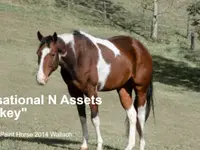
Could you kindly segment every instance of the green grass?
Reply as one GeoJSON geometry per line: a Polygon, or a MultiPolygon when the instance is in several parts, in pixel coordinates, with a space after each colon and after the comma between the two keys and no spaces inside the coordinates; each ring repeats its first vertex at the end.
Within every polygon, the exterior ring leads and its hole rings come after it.
{"type": "MultiPolygon", "coordinates": [[[[199,109],[200,105],[199,100],[200,94],[199,83],[200,85],[199,55],[198,50],[200,46],[197,41],[196,51],[192,52],[188,50],[189,44],[189,40],[180,35],[185,33],[176,34],[174,30],[165,29],[164,32],[159,33],[160,40],[157,42],[153,42],[149,39],[132,32],[125,31],[118,27],[107,25],[103,25],[98,22],[93,22],[92,14],[85,13],[81,13],[75,10],[68,12],[67,10],[58,8],[53,6],[53,2],[39,4],[17,3],[13,0],[5,0],[0,2],[0,53],[1,51],[0,60],[0,96],[7,96],[16,94],[20,96],[35,96],[52,94],[56,94],[60,97],[64,94],[68,94],[66,86],[62,80],[58,70],[52,74],[49,82],[45,87],[37,86],[35,79],[35,75],[38,69],[36,52],[39,43],[36,34],[39,29],[45,35],[52,34],[56,31],[58,34],[71,32],[74,29],[81,29],[99,37],[108,37],[116,35],[130,35],[142,41],[153,56],[155,75],[154,84],[155,88],[156,110],[156,126],[154,125],[152,114],[145,127],[146,135],[147,149],[172,150],[196,150],[200,147],[199,140],[200,128],[199,130],[200,113],[199,109]]],[[[67,149],[74,150],[79,148],[81,140],[81,130],[76,108],[72,106],[28,106],[28,112],[21,116],[20,121],[15,121],[8,119],[0,119],[0,131],[22,131],[26,132],[43,131],[50,131],[71,132],[75,135],[71,138],[62,140],[58,139],[48,139],[6,138],[0,139],[0,150],[12,150],[14,149],[25,150],[29,149],[34,150],[58,150],[67,149]]],[[[103,100],[103,105],[100,107],[102,135],[105,142],[106,150],[124,149],[126,142],[124,125],[125,113],[121,106],[116,92],[99,93],[103,100]]],[[[139,9],[135,2],[129,3],[129,0],[124,0],[122,6],[134,15],[139,9]]],[[[96,136],[89,118],[88,121],[90,138],[90,149],[95,150],[96,136]]],[[[176,25],[175,17],[169,16],[168,25],[176,25]]],[[[7,106],[10,108],[21,108],[21,106],[7,106]]],[[[181,9],[179,13],[184,16],[184,9],[181,9]]],[[[90,116],[89,107],[86,115],[90,116]]],[[[182,26],[182,22],[176,26],[182,26]]],[[[138,147],[138,136],[137,138],[137,149],[138,147]]]]}

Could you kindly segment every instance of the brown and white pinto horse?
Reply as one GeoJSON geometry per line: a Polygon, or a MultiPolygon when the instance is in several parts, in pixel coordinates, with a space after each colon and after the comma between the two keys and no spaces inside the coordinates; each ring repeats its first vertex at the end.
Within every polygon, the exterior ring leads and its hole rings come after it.
{"type": "MultiPolygon", "coordinates": [[[[59,65],[61,66],[61,74],[63,79],[68,86],[68,90],[71,96],[76,98],[85,96],[90,97],[98,97],[98,91],[108,91],[115,90],[118,92],[121,103],[127,114],[128,136],[128,144],[125,150],[131,150],[135,145],[135,134],[137,128],[140,138],[140,150],[144,150],[145,145],[144,134],[144,125],[149,115],[151,107],[153,107],[153,100],[152,96],[153,92],[152,75],[153,70],[152,67],[152,58],[147,50],[139,41],[128,36],[118,36],[105,39],[100,39],[82,31],[75,30],[72,34],[64,34],[57,36],[56,31],[52,36],[50,35],[45,37],[38,31],[37,35],[40,42],[41,42],[37,52],[39,68],[37,75],[37,79],[38,83],[44,85],[47,81],[51,73],[56,70],[59,65]],[[135,101],[132,97],[132,90],[135,90],[135,101]]],[[[90,103],[91,115],[91,119],[96,131],[97,137],[97,150],[102,150],[103,138],[102,140],[100,129],[100,122],[98,110],[98,105],[90,103]]],[[[82,127],[83,137],[83,143],[80,150],[84,150],[88,149],[88,132],[86,119],[85,104],[81,105],[77,105],[77,107],[82,127]]]]}

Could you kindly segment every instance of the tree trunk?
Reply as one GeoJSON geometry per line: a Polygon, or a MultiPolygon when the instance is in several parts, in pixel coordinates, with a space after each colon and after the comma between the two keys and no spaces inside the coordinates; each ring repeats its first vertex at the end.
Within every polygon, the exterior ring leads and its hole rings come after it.
{"type": "Polygon", "coordinates": [[[191,44],[190,49],[193,50],[195,49],[195,35],[193,31],[191,34],[191,44]]]}
{"type": "Polygon", "coordinates": [[[146,5],[145,0],[142,0],[142,10],[143,8],[142,14],[142,18],[144,26],[144,30],[146,31],[146,25],[145,14],[147,6],[147,3],[146,5]]]}
{"type": "Polygon", "coordinates": [[[66,1],[68,2],[67,8],[69,12],[70,10],[70,0],[66,1]]]}
{"type": "Polygon", "coordinates": [[[104,11],[104,23],[106,23],[107,19],[107,14],[106,1],[105,0],[103,1],[104,11]]]}
{"type": "Polygon", "coordinates": [[[189,38],[190,34],[190,17],[188,13],[187,22],[187,38],[189,38]]]}
{"type": "Polygon", "coordinates": [[[158,35],[158,0],[153,0],[153,6],[154,4],[153,13],[152,26],[151,37],[156,40],[158,35]]]}

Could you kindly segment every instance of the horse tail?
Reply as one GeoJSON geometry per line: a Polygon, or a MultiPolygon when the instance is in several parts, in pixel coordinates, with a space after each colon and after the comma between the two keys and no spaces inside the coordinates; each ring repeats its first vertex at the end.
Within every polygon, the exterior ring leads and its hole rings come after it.
{"type": "Polygon", "coordinates": [[[146,111],[145,120],[146,122],[148,118],[150,113],[151,108],[152,108],[154,120],[155,120],[155,115],[154,106],[153,91],[153,81],[151,80],[150,84],[147,90],[147,96],[146,97],[147,101],[146,106],[146,111]]]}

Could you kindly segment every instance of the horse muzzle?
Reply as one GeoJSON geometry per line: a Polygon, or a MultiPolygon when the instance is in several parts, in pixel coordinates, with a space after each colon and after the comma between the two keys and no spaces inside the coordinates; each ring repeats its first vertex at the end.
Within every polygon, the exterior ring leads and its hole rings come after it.
{"type": "Polygon", "coordinates": [[[37,75],[36,78],[38,84],[41,85],[45,85],[47,83],[48,79],[49,78],[43,75],[37,75]]]}

